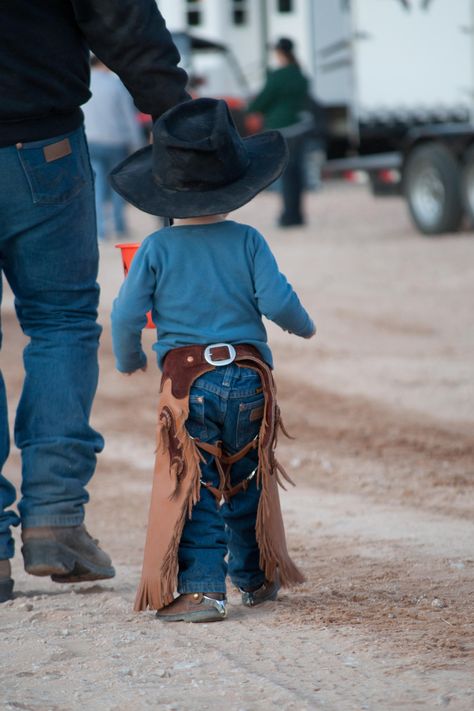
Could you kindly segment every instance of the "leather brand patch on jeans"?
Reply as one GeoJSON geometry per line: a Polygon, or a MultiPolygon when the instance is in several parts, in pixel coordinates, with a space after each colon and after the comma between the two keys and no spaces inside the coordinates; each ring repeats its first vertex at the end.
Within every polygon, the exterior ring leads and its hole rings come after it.
{"type": "Polygon", "coordinates": [[[57,142],[44,147],[43,152],[46,161],[50,162],[54,161],[71,154],[72,152],[71,144],[68,137],[57,142]]]}

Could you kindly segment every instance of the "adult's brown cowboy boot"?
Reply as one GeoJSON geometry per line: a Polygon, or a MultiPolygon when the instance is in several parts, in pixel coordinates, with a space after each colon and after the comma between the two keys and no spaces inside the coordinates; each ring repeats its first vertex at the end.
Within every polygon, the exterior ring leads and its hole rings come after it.
{"type": "Polygon", "coordinates": [[[29,574],[40,576],[51,576],[53,581],[61,583],[72,583],[111,578],[116,574],[110,558],[99,546],[97,540],[93,539],[83,524],[79,526],[67,527],[34,527],[23,529],[22,534],[23,545],[22,550],[25,569],[29,574]]]}
{"type": "Polygon", "coordinates": [[[11,569],[10,560],[0,560],[0,603],[5,602],[13,598],[13,590],[14,582],[11,577],[11,569]]]}
{"type": "Polygon", "coordinates": [[[225,594],[217,593],[191,593],[179,595],[172,603],[157,611],[156,617],[165,622],[179,621],[199,623],[200,622],[210,622],[223,620],[227,615],[225,594]]]}

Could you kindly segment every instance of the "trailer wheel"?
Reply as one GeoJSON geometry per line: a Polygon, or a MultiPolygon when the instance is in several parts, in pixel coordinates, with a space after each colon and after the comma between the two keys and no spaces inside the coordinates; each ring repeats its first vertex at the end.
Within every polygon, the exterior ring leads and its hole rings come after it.
{"type": "Polygon", "coordinates": [[[466,155],[462,178],[462,191],[465,208],[471,227],[474,227],[474,146],[471,146],[466,155]]]}
{"type": "Polygon", "coordinates": [[[454,155],[446,146],[436,143],[429,143],[415,148],[407,159],[404,174],[404,190],[411,216],[417,228],[426,235],[434,235],[442,233],[455,231],[459,228],[463,213],[460,167],[454,155]]]}

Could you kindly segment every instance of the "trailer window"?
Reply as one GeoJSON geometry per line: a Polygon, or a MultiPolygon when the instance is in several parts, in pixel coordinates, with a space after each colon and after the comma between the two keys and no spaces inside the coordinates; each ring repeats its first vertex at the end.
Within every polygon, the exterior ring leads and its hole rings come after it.
{"type": "Polygon", "coordinates": [[[283,13],[291,13],[293,10],[293,0],[277,0],[277,6],[278,12],[283,13]]]}
{"type": "Polygon", "coordinates": [[[186,0],[187,9],[186,7],[187,22],[188,26],[197,26],[201,24],[201,0],[186,0]]]}
{"type": "Polygon", "coordinates": [[[232,0],[232,19],[234,25],[243,25],[247,24],[247,0],[232,0]]]}

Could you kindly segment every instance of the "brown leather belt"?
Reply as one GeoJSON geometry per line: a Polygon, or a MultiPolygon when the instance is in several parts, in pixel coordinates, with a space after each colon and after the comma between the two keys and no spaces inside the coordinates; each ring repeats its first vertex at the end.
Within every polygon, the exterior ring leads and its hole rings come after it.
{"type": "Polygon", "coordinates": [[[235,345],[224,343],[218,343],[209,345],[197,345],[185,346],[176,348],[169,352],[165,358],[165,364],[167,358],[171,355],[174,361],[178,361],[181,367],[193,367],[206,364],[219,367],[235,360],[249,356],[257,357],[262,359],[261,355],[257,348],[248,344],[241,344],[235,345]]]}
{"type": "Polygon", "coordinates": [[[214,344],[210,345],[194,345],[179,347],[169,351],[165,357],[163,364],[162,383],[166,378],[171,378],[173,394],[178,398],[188,397],[191,384],[199,376],[216,368],[234,362],[243,365],[242,361],[250,358],[253,362],[257,361],[263,364],[264,362],[260,353],[256,347],[246,344],[231,345],[227,344],[214,344]]]}

